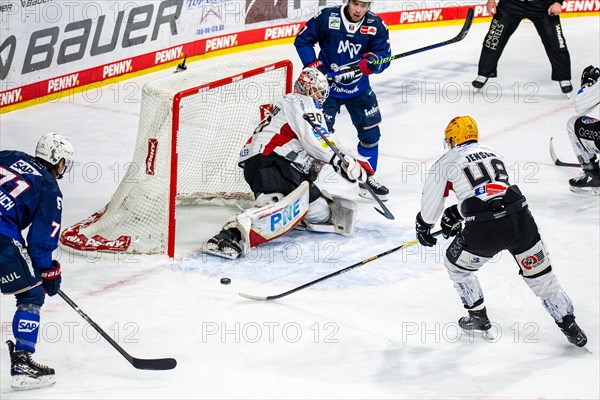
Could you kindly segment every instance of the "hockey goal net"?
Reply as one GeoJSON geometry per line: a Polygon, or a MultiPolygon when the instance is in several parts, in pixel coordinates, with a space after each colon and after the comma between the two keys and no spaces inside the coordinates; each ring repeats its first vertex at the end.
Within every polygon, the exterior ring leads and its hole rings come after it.
{"type": "Polygon", "coordinates": [[[268,113],[275,100],[292,90],[292,63],[288,60],[279,61],[249,60],[232,63],[213,62],[206,66],[177,73],[146,83],[142,90],[141,112],[133,160],[109,203],[105,207],[88,218],[64,230],[60,240],[63,246],[83,251],[122,252],[144,254],[166,254],[172,258],[175,253],[176,206],[180,204],[201,203],[215,199],[234,200],[252,199],[252,194],[243,177],[243,171],[237,164],[240,150],[258,124],[268,113]]]}

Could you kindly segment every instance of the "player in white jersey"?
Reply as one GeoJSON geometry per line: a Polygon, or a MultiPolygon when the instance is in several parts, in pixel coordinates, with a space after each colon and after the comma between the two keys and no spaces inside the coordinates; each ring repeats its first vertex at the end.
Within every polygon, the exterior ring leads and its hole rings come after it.
{"type": "Polygon", "coordinates": [[[356,205],[353,201],[323,193],[314,183],[323,164],[331,164],[340,175],[351,182],[364,183],[372,170],[366,160],[357,160],[327,131],[321,105],[328,96],[329,85],[325,76],[315,68],[304,68],[295,84],[294,92],[286,95],[277,102],[269,116],[260,123],[240,153],[239,165],[244,169],[244,176],[256,198],[255,209],[244,212],[229,221],[222,230],[207,242],[207,252],[229,258],[235,258],[248,249],[284,234],[302,221],[305,229],[352,234],[356,205]],[[340,159],[304,118],[309,118],[321,131],[344,154],[344,160],[340,159]]]}
{"type": "Polygon", "coordinates": [[[570,118],[567,125],[568,134],[579,162],[583,170],[581,175],[569,180],[570,190],[576,193],[595,194],[600,196],[600,170],[597,156],[600,152],[600,82],[600,69],[591,65],[584,69],[581,78],[581,86],[575,98],[575,106],[577,115],[570,118]]]}
{"type": "Polygon", "coordinates": [[[431,229],[441,215],[441,226],[444,237],[456,236],[445,253],[445,265],[464,306],[468,311],[468,315],[457,321],[463,330],[488,331],[491,327],[484,301],[484,297],[475,272],[495,255],[503,250],[509,250],[515,259],[525,282],[538,297],[570,342],[580,347],[587,343],[587,338],[576,322],[571,301],[560,285],[552,270],[550,258],[539,234],[537,226],[528,208],[527,201],[516,185],[511,185],[502,157],[492,148],[478,143],[478,127],[470,115],[453,118],[445,130],[445,142],[449,151],[436,162],[428,173],[422,194],[421,210],[416,216],[416,232],[420,243],[425,246],[434,246],[437,241],[431,234],[431,229]],[[451,189],[455,192],[459,204],[444,209],[444,202],[451,189]],[[463,219],[466,225],[461,231],[463,219]]]}

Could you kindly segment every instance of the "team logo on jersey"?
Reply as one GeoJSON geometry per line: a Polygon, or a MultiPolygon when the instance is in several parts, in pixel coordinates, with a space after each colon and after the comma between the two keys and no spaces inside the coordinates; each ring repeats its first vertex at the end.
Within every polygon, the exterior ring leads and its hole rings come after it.
{"type": "Polygon", "coordinates": [[[530,270],[534,268],[540,264],[545,260],[545,258],[543,250],[540,250],[538,253],[525,257],[521,262],[522,267],[527,270],[530,270]]]}
{"type": "Polygon", "coordinates": [[[341,54],[347,52],[349,53],[349,57],[352,59],[356,56],[357,56],[360,51],[362,47],[362,45],[360,44],[356,44],[352,43],[347,40],[343,41],[340,41],[338,48],[338,54],[341,54]]]}
{"type": "Polygon", "coordinates": [[[360,28],[360,32],[361,34],[376,35],[377,31],[377,28],[373,26],[363,26],[360,28]]]}
{"type": "Polygon", "coordinates": [[[331,17],[330,15],[329,20],[329,29],[333,29],[338,30],[340,29],[341,21],[342,20],[338,17],[331,17]]]}

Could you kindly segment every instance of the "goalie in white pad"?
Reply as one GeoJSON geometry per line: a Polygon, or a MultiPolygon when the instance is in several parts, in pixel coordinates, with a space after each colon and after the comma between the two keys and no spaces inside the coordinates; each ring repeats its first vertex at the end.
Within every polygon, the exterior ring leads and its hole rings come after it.
{"type": "Polygon", "coordinates": [[[276,103],[270,115],[261,122],[240,153],[240,167],[244,168],[244,176],[256,197],[256,208],[243,212],[228,222],[220,232],[207,242],[207,252],[229,258],[236,258],[250,248],[283,235],[303,220],[303,229],[349,235],[353,231],[356,215],[356,204],[348,199],[323,193],[314,183],[323,164],[331,164],[340,175],[350,182],[366,182],[368,171],[372,171],[368,162],[351,156],[321,124],[324,120],[322,104],[328,94],[329,87],[326,77],[314,68],[305,68],[294,85],[294,93],[288,94],[276,103]],[[326,137],[346,154],[341,160],[302,116],[308,115],[326,137]]]}

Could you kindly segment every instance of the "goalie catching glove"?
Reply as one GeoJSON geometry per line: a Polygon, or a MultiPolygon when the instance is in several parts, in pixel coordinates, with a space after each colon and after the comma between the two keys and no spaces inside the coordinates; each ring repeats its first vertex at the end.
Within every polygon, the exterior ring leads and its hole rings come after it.
{"type": "Polygon", "coordinates": [[[374,171],[367,161],[357,160],[349,156],[344,155],[342,160],[337,156],[334,157],[332,161],[332,165],[335,171],[348,181],[354,184],[357,180],[360,183],[365,183],[369,174],[373,175],[374,171]]]}

